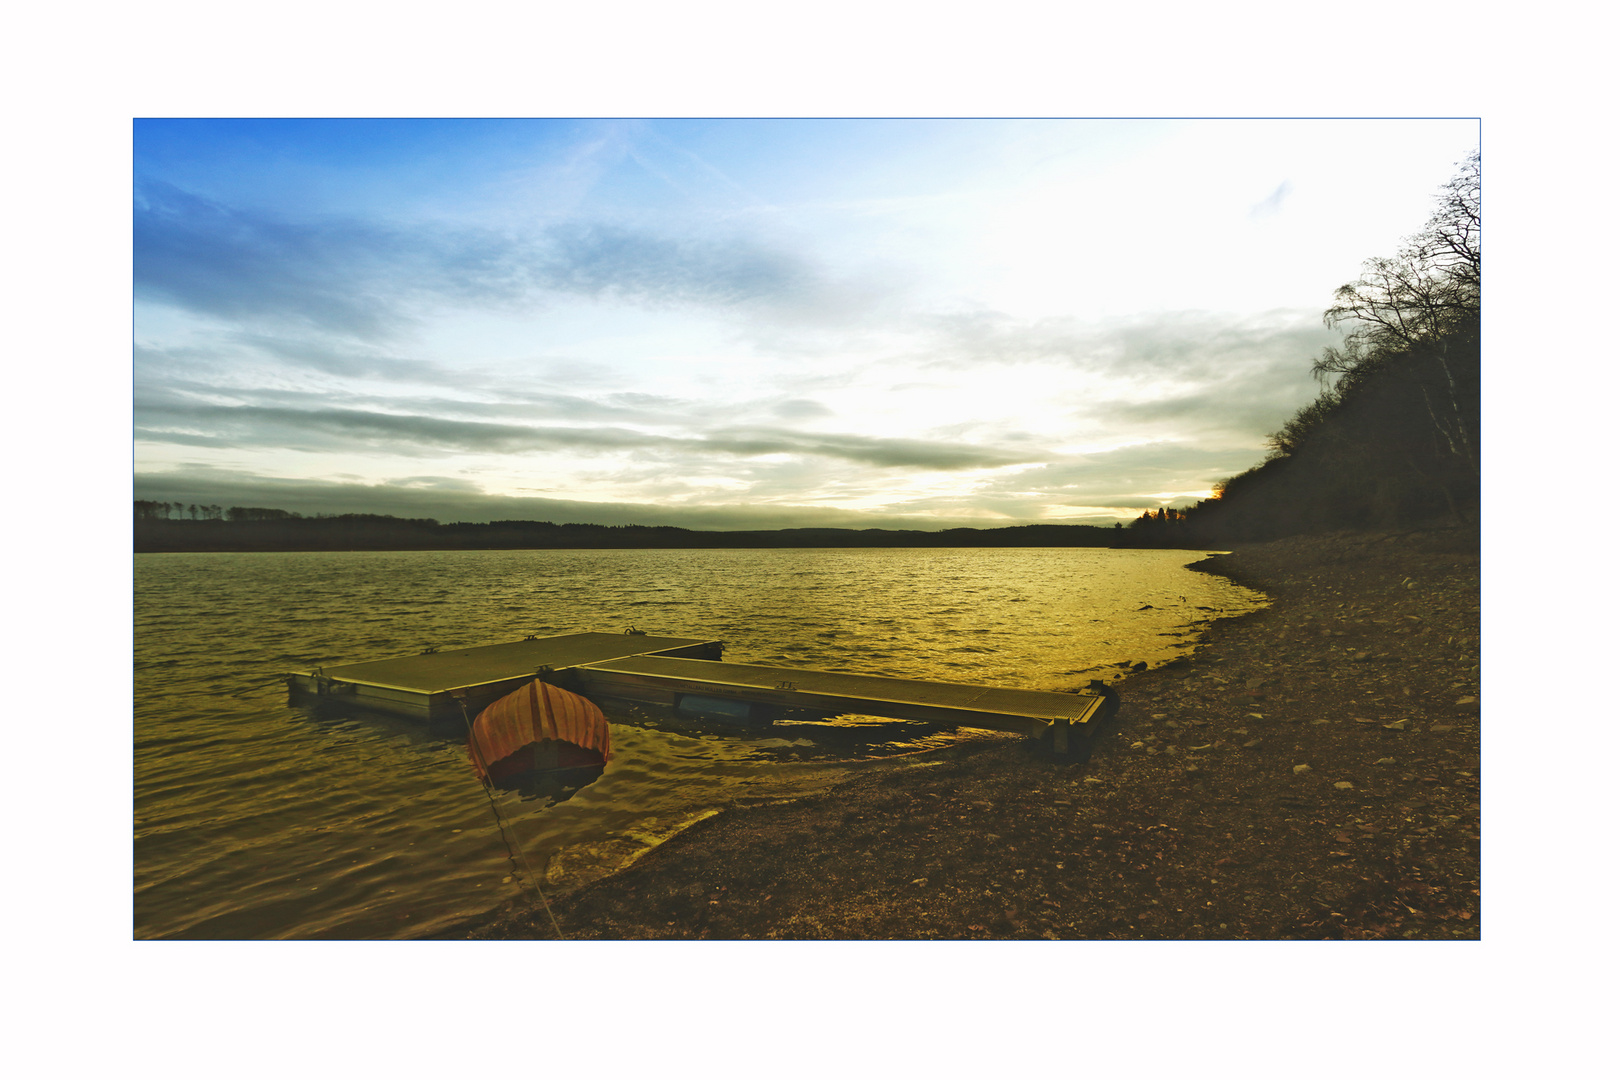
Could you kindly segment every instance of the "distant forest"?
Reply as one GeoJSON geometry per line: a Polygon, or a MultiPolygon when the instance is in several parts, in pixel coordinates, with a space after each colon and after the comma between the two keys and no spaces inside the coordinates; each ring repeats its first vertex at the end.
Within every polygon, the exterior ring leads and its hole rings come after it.
{"type": "Polygon", "coordinates": [[[134,544],[135,552],[224,551],[438,550],[610,548],[951,547],[1129,547],[1152,541],[1146,534],[1134,529],[1076,525],[1034,525],[989,529],[960,528],[935,531],[817,528],[744,531],[699,531],[667,526],[563,524],[541,521],[499,521],[487,523],[450,523],[367,514],[306,517],[280,509],[204,506],[135,501],[134,544]]]}
{"type": "Polygon", "coordinates": [[[569,548],[956,547],[1211,547],[1322,531],[1477,523],[1479,511],[1481,220],[1481,163],[1476,151],[1443,190],[1424,230],[1404,241],[1394,256],[1368,259],[1358,279],[1338,289],[1323,321],[1345,331],[1342,345],[1324,350],[1311,369],[1321,384],[1320,394],[1268,438],[1269,453],[1258,465],[1217,485],[1214,496],[1187,508],[1150,511],[1126,527],[1045,524],[988,529],[905,530],[811,528],[745,531],[697,531],[673,527],[512,521],[452,523],[364,514],[307,517],[277,509],[135,501],[134,551],[411,550],[569,548]]]}

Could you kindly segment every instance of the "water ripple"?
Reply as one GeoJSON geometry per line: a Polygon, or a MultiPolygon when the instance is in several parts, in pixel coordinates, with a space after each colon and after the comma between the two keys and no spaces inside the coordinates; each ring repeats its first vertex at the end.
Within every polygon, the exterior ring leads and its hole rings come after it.
{"type": "Polygon", "coordinates": [[[643,711],[609,711],[616,756],[593,783],[573,791],[493,793],[507,833],[504,839],[458,739],[389,718],[320,719],[289,709],[269,679],[280,671],[543,634],[638,627],[651,633],[722,639],[727,659],[1062,691],[1130,661],[1163,662],[1189,649],[1191,628],[1258,603],[1258,597],[1219,578],[1182,569],[1195,553],[1079,549],[907,550],[431,552],[143,555],[135,559],[135,932],[138,937],[379,938],[419,936],[518,897],[513,855],[551,884],[585,881],[611,871],[701,815],[740,797],[778,797],[818,789],[872,758],[996,734],[862,717],[788,719],[763,732],[685,727],[643,711]]]}

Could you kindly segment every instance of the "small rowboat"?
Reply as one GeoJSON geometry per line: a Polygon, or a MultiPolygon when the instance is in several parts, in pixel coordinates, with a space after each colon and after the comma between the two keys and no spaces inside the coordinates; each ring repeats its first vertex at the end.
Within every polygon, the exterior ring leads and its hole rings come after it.
{"type": "Polygon", "coordinates": [[[603,766],[612,756],[608,722],[599,708],[589,700],[536,678],[487,706],[471,724],[468,740],[469,757],[478,779],[498,784],[524,774],[603,766]]]}

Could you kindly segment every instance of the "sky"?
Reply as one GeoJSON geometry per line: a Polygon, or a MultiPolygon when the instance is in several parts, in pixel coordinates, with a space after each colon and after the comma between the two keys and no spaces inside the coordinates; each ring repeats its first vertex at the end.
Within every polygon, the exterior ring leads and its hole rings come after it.
{"type": "Polygon", "coordinates": [[[1321,323],[1335,289],[1424,225],[1437,191],[1479,142],[1476,120],[149,120],[134,122],[134,492],[136,499],[474,521],[521,519],[715,528],[1007,526],[1041,522],[1106,525],[1193,502],[1264,458],[1266,438],[1318,392],[1310,363],[1337,335],[1321,323]]]}

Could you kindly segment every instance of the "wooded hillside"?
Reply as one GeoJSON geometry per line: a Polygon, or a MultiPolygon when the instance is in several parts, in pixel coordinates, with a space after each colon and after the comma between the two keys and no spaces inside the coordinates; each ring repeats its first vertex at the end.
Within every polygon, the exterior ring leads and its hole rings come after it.
{"type": "Polygon", "coordinates": [[[1269,437],[1270,454],[1254,468],[1223,481],[1215,496],[1183,511],[1160,511],[1133,522],[1132,531],[1166,545],[1212,545],[1339,529],[1404,527],[1446,520],[1460,524],[1477,522],[1479,508],[1481,229],[1481,164],[1476,151],[1443,190],[1423,231],[1405,241],[1393,256],[1368,259],[1358,279],[1338,288],[1324,322],[1345,332],[1342,344],[1326,350],[1313,366],[1322,392],[1269,437]]]}

